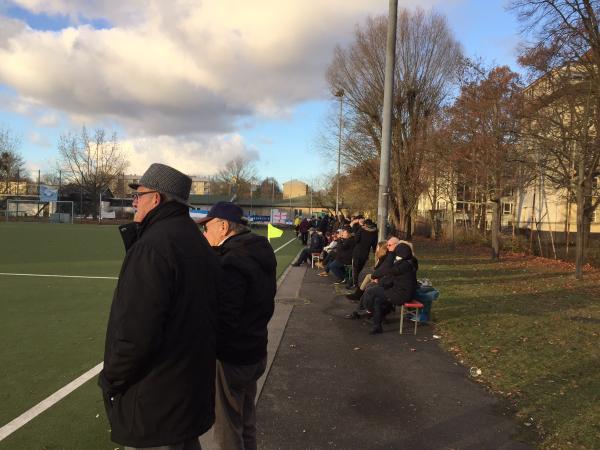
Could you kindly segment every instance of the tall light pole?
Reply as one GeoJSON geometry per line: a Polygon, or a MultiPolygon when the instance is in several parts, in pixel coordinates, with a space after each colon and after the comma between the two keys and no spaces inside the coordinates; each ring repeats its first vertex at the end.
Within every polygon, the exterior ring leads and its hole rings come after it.
{"type": "Polygon", "coordinates": [[[397,0],[389,0],[389,11],[387,37],[384,91],[382,134],[380,164],[380,173],[378,195],[378,213],[377,217],[378,225],[378,241],[386,239],[386,228],[388,216],[389,174],[391,139],[391,128],[393,101],[394,76],[395,58],[397,15],[397,0]]]}
{"type": "Polygon", "coordinates": [[[338,89],[334,95],[340,99],[339,125],[338,153],[337,171],[336,186],[336,218],[340,217],[339,216],[339,184],[340,176],[341,154],[342,139],[343,111],[343,105],[344,89],[338,89]]]}

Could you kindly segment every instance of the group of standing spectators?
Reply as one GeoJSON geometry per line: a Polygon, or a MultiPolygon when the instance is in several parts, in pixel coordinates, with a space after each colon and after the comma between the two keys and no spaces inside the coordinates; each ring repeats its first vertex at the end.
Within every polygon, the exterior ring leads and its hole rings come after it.
{"type": "MultiPolygon", "coordinates": [[[[371,220],[359,215],[348,221],[342,217],[330,222],[334,227],[339,225],[338,229],[324,231],[313,226],[305,219],[308,228],[306,242],[311,242],[301,253],[293,265],[310,264],[312,255],[319,254],[319,267],[324,270],[318,276],[326,277],[333,276],[335,285],[346,285],[346,288],[355,290],[350,294],[346,295],[347,299],[358,303],[357,309],[345,317],[352,319],[359,319],[365,315],[372,321],[371,334],[379,334],[383,332],[382,324],[384,319],[395,307],[413,299],[417,286],[418,261],[414,254],[412,243],[392,237],[385,241],[377,242],[378,229],[371,220]],[[372,250],[374,254],[374,265],[369,267],[368,262],[372,250]]],[[[299,223],[301,236],[303,220],[299,223]]]]}
{"type": "Polygon", "coordinates": [[[103,369],[98,379],[111,429],[111,439],[128,449],[201,450],[199,437],[214,426],[214,439],[222,450],[256,450],[255,401],[258,378],[265,372],[267,353],[267,325],[273,313],[276,287],[276,258],[266,238],[250,233],[240,207],[230,202],[218,202],[198,225],[190,218],[188,200],[192,179],[173,168],[162,164],[152,164],[137,184],[129,185],[133,190],[134,222],[119,227],[126,251],[112,303],[107,329],[103,369]]]}

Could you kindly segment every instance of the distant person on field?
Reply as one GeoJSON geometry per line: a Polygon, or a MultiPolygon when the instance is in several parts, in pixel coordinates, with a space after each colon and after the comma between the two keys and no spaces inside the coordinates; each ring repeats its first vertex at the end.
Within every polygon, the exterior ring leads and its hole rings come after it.
{"type": "Polygon", "coordinates": [[[302,242],[302,244],[306,246],[308,242],[308,234],[310,227],[310,222],[306,219],[308,218],[303,218],[299,226],[299,232],[302,242]]]}
{"type": "Polygon", "coordinates": [[[189,215],[188,199],[192,180],[181,172],[163,164],[152,164],[136,184],[129,184],[133,190],[134,222],[119,227],[126,250],[110,312],[107,330],[103,369],[99,377],[111,430],[112,440],[129,448],[191,449],[200,449],[198,437],[212,427],[214,420],[215,351],[217,317],[217,286],[221,271],[217,258],[189,215]]]}
{"type": "Polygon", "coordinates": [[[296,216],[294,219],[293,223],[296,234],[296,237],[299,237],[299,228],[301,221],[302,220],[300,216],[296,216]]]}
{"type": "Polygon", "coordinates": [[[219,318],[217,348],[217,378],[215,438],[223,450],[253,450],[257,448],[255,399],[257,390],[257,381],[266,369],[268,332],[267,325],[273,314],[276,288],[276,258],[271,246],[265,237],[254,234],[244,225],[241,207],[229,202],[218,202],[200,222],[204,229],[204,235],[221,260],[224,273],[224,280],[219,301],[219,318]]]}

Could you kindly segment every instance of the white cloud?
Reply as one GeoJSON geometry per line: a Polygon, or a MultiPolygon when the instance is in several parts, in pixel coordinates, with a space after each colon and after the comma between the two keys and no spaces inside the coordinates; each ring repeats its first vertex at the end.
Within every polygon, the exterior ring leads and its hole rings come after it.
{"type": "Polygon", "coordinates": [[[372,0],[357,2],[342,0],[285,1],[271,0],[244,2],[233,0],[206,1],[134,2],[109,1],[79,2],[68,0],[21,0],[15,3],[34,12],[103,18],[116,25],[110,29],[97,30],[87,25],[55,32],[45,32],[13,26],[11,33],[0,41],[0,81],[48,106],[71,114],[113,118],[142,133],[176,133],[202,130],[231,131],[236,118],[253,114],[278,115],[297,102],[321,96],[324,85],[324,70],[331,57],[333,45],[349,38],[356,23],[361,22],[366,15],[386,12],[386,2],[372,0]]]}
{"type": "MultiPolygon", "coordinates": [[[[324,74],[335,46],[351,39],[355,26],[369,15],[387,14],[388,3],[381,0],[255,0],[242,2],[238,0],[173,0],[168,2],[160,0],[11,0],[14,4],[34,13],[68,16],[73,25],[58,32],[34,30],[17,21],[0,16],[0,82],[20,96],[13,109],[38,118],[38,124],[52,127],[54,118],[67,116],[73,124],[113,123],[130,139],[132,161],[140,172],[158,157],[183,167],[191,157],[194,171],[214,172],[225,155],[232,155],[249,150],[234,138],[236,129],[258,117],[288,116],[297,103],[325,96],[324,74]],[[101,19],[111,26],[107,29],[96,29],[84,23],[101,19]]],[[[437,5],[441,0],[421,0],[420,6],[437,5]]],[[[409,7],[414,2],[399,1],[409,7]]]]}
{"type": "Polygon", "coordinates": [[[36,121],[37,125],[45,127],[53,127],[58,125],[60,121],[58,114],[54,113],[44,113],[46,114],[41,114],[36,121]]]}
{"type": "Polygon", "coordinates": [[[51,147],[51,143],[49,139],[45,136],[39,133],[39,132],[34,131],[30,133],[29,137],[29,141],[34,144],[38,146],[45,147],[51,147]]]}
{"type": "Polygon", "coordinates": [[[128,172],[139,174],[144,172],[151,163],[158,162],[170,165],[190,175],[206,176],[215,174],[224,167],[227,162],[239,156],[244,157],[251,161],[259,159],[257,151],[247,146],[240,135],[236,134],[211,136],[197,135],[188,135],[176,137],[168,136],[148,137],[125,140],[121,144],[129,163],[128,172]]]}

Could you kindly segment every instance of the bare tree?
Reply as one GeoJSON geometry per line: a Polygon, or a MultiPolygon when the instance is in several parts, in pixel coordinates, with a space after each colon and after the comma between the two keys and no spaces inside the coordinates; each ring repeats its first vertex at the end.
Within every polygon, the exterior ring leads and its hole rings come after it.
{"type": "Polygon", "coordinates": [[[65,175],[66,182],[77,186],[80,190],[82,198],[86,199],[84,214],[92,214],[95,219],[99,213],[99,199],[100,193],[108,189],[111,182],[124,172],[128,164],[118,144],[116,133],[109,137],[104,129],[99,128],[95,130],[93,136],[88,135],[87,129],[83,127],[80,135],[71,132],[62,134],[60,138],[58,148],[61,159],[61,169],[65,175]]]}
{"type": "MultiPolygon", "coordinates": [[[[411,11],[401,10],[399,14],[397,36],[391,159],[391,183],[390,208],[392,221],[407,235],[411,235],[411,217],[419,196],[425,187],[421,180],[426,145],[432,116],[443,104],[461,59],[461,48],[449,29],[444,17],[436,13],[427,13],[422,10],[411,11]]],[[[345,116],[345,132],[342,153],[346,163],[350,165],[366,164],[367,170],[366,175],[375,186],[379,177],[376,169],[380,151],[387,23],[386,16],[368,20],[364,27],[357,27],[354,41],[348,49],[337,48],[327,74],[327,78],[332,92],[344,90],[345,116]]]]}
{"type": "Polygon", "coordinates": [[[281,187],[275,178],[271,177],[267,177],[258,183],[258,186],[255,193],[257,197],[265,199],[281,199],[283,194],[281,187]]]}
{"type": "Polygon", "coordinates": [[[240,195],[245,192],[249,192],[252,180],[256,178],[256,169],[253,162],[248,157],[240,156],[229,161],[211,180],[211,192],[220,195],[227,195],[231,197],[235,195],[240,195]]]}
{"type": "Polygon", "coordinates": [[[600,173],[600,135],[596,130],[600,130],[600,0],[514,0],[511,5],[524,25],[522,32],[527,41],[524,45],[520,61],[537,81],[530,90],[530,100],[533,106],[529,111],[533,141],[545,149],[544,165],[547,174],[552,178],[555,185],[567,188],[570,195],[575,197],[577,205],[576,277],[581,280],[592,216],[599,203],[596,180],[600,173]],[[545,123],[546,130],[537,124],[545,123]]]}
{"type": "Polygon", "coordinates": [[[4,182],[0,190],[1,193],[10,194],[10,182],[22,179],[26,176],[25,171],[25,163],[19,152],[21,141],[19,137],[13,133],[11,129],[7,128],[0,128],[0,179],[4,182]]]}

